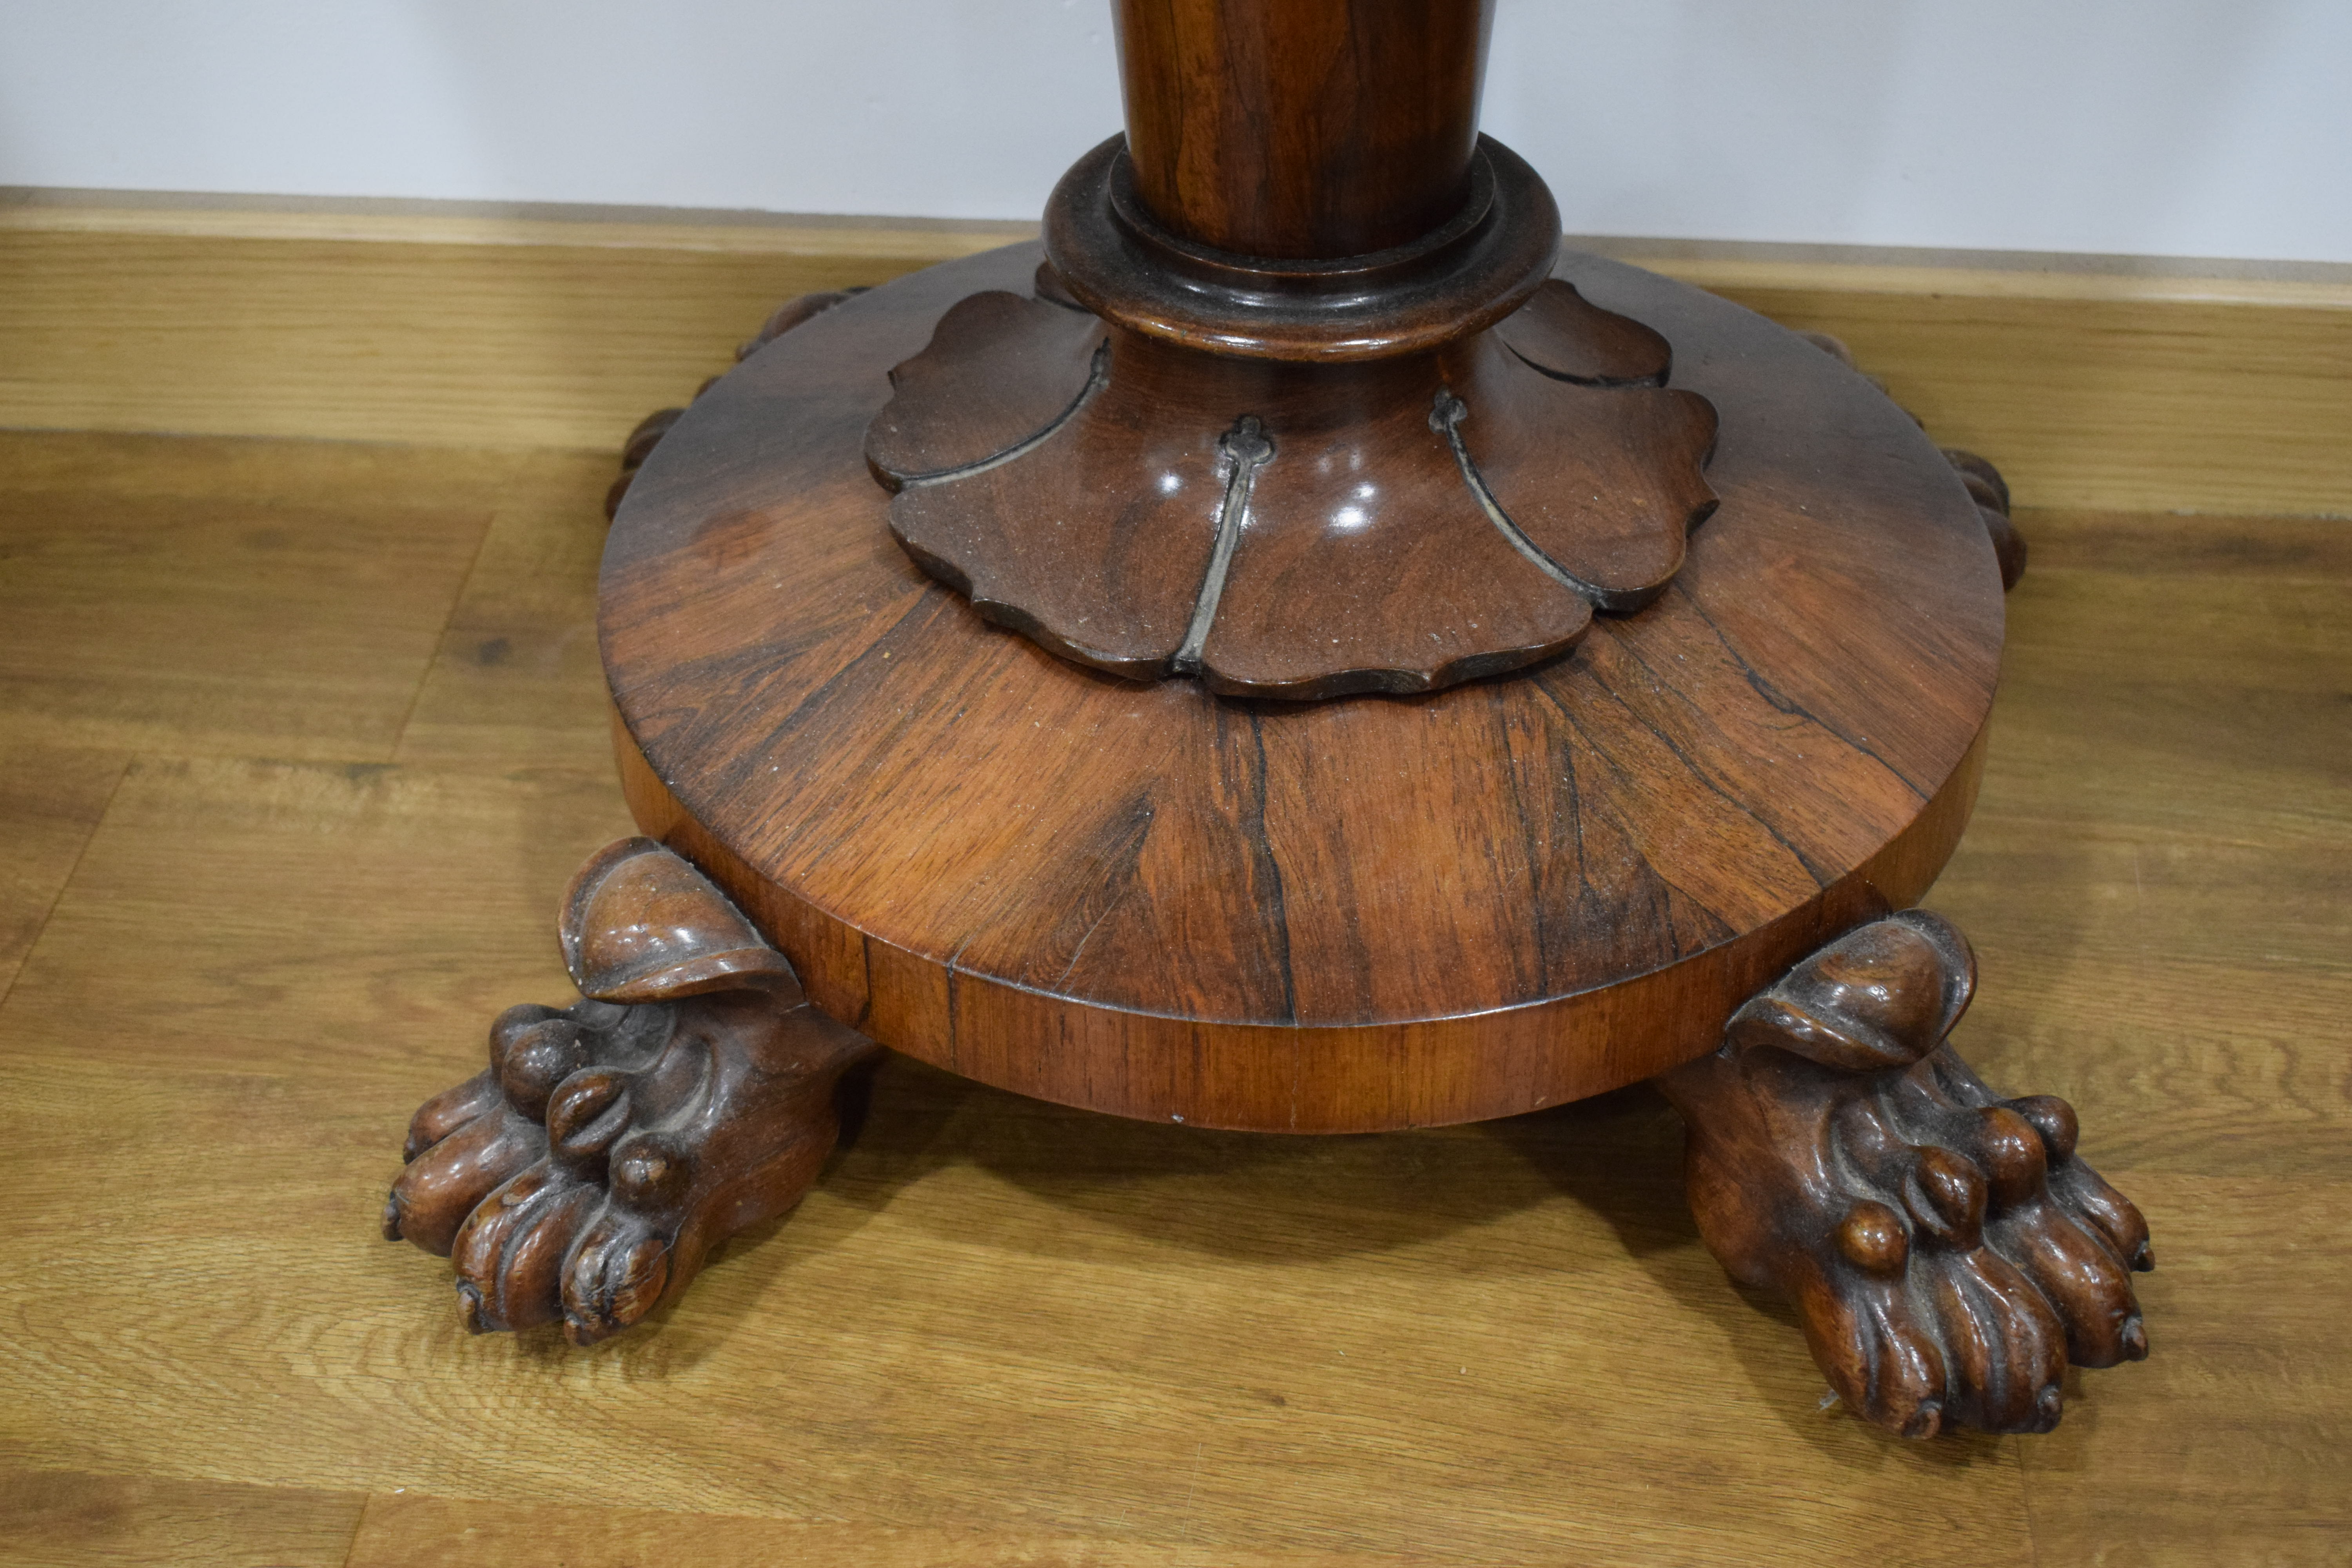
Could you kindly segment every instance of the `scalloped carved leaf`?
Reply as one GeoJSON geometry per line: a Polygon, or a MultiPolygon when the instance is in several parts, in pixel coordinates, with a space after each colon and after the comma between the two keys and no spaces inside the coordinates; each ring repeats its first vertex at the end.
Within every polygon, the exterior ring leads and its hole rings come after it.
{"type": "Polygon", "coordinates": [[[895,494],[889,522],[911,557],[984,615],[1068,658],[1135,679],[1192,675],[1224,695],[1313,699],[1362,691],[1420,692],[1538,662],[1575,646],[1597,610],[1628,612],[1653,598],[1682,563],[1685,533],[1716,505],[1702,472],[1716,434],[1713,408],[1700,396],[1660,387],[1670,357],[1664,338],[1556,283],[1503,327],[1437,353],[1344,365],[1289,365],[1218,358],[1114,329],[1066,306],[993,290],[961,300],[942,318],[926,351],[893,371],[894,397],[868,428],[868,463],[895,494]]]}

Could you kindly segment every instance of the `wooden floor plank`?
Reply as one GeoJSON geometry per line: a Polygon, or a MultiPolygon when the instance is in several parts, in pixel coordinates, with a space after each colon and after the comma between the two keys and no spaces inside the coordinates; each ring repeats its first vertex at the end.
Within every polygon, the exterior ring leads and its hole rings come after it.
{"type": "Polygon", "coordinates": [[[446,628],[399,742],[396,760],[412,764],[610,766],[610,721],[594,626],[595,591],[606,531],[602,500],[619,467],[612,455],[547,453],[514,465],[520,472],[506,483],[481,551],[446,628]]]}
{"type": "Polygon", "coordinates": [[[0,740],[131,749],[386,761],[489,521],[480,499],[453,501],[409,480],[451,460],[440,454],[356,446],[309,451],[289,485],[246,443],[93,437],[45,437],[0,434],[0,533],[9,563],[0,581],[0,740]],[[47,459],[8,470],[28,445],[47,459]],[[258,472],[268,481],[249,488],[237,479],[258,472]]]}
{"type": "Polygon", "coordinates": [[[856,1564],[859,1568],[1397,1568],[1447,1561],[1442,1557],[1289,1550],[1213,1549],[1064,1535],[1012,1533],[883,1524],[460,1500],[412,1494],[372,1499],[349,1558],[349,1568],[436,1568],[453,1562],[497,1563],[541,1561],[552,1543],[565,1568],[635,1568],[659,1563],[692,1563],[697,1568],[774,1568],[778,1564],[856,1564]]]}
{"type": "Polygon", "coordinates": [[[0,743],[0,825],[5,825],[6,851],[0,858],[0,998],[4,998],[130,761],[122,752],[64,748],[15,742],[0,743]]]}
{"type": "Polygon", "coordinates": [[[0,1232],[0,1321],[23,1399],[0,1424],[64,1464],[252,1484],[576,1503],[583,1453],[629,1455],[597,1484],[613,1507],[759,1514],[1196,1547],[1594,1562],[1738,1562],[1744,1531],[1766,1528],[1812,1542],[1794,1561],[1831,1563],[1868,1549],[1895,1509],[1936,1520],[1951,1561],[2024,1560],[2014,1446],[1980,1439],[1907,1448],[1816,1405],[1819,1384],[1784,1315],[1744,1305],[1697,1245],[1679,1196],[1671,1118],[1644,1094],[1517,1124],[1391,1139],[1259,1140],[1125,1123],[1031,1103],[901,1064],[883,1080],[867,1135],[792,1221],[732,1251],[654,1331],[581,1353],[543,1334],[468,1340],[456,1323],[446,1266],[372,1235],[407,1107],[478,1060],[483,1021],[507,999],[555,993],[543,914],[573,859],[614,826],[608,782],[561,775],[145,760],[131,773],[0,1019],[12,1096],[2,1116],[16,1199],[0,1232]]]}
{"type": "MultiPolygon", "coordinates": [[[[884,1069],[867,1129],[793,1217],[739,1241],[651,1328],[584,1352],[545,1332],[469,1340],[456,1322],[446,1264],[374,1237],[375,1212],[415,1100],[476,1067],[498,1007],[565,994],[549,916],[572,866],[627,823],[604,759],[593,654],[565,639],[590,609],[601,463],[452,457],[380,505],[487,519],[485,542],[410,658],[424,681],[394,763],[261,753],[265,730],[191,726],[193,755],[152,747],[127,767],[0,1011],[0,1456],[42,1474],[24,1518],[58,1521],[57,1563],[236,1535],[246,1561],[313,1562],[339,1520],[355,1562],[849,1562],[877,1563],[1822,1563],[2326,1562],[2352,1533],[2345,1417],[2352,1370],[2332,1320],[2351,1282],[2346,1013],[2352,883],[2332,540],[2298,522],[2252,523],[2218,557],[2160,519],[2036,518],[2037,573],[2012,599],[2011,656],[1978,822],[1932,898],[1979,948],[1985,987],[1959,1037],[1992,1079],[2074,1099],[2087,1152],[2148,1208],[2162,1268],[2144,1282],[2153,1359],[2074,1378],[2066,1424],[2045,1439],[1894,1441],[1828,1407],[1788,1312],[1732,1288],[1700,1247],[1680,1196],[1674,1118],[1646,1089],[1484,1127],[1369,1138],[1282,1140],[1120,1122],[1017,1099],[899,1060],[884,1069]],[[2193,659],[2155,579],[2203,604],[2193,659]]],[[[236,505],[309,506],[350,456],[261,447],[214,458],[236,505]]],[[[326,689],[352,650],[327,649],[295,672],[326,689]]],[[[117,494],[156,479],[129,460],[117,494]]]]}
{"type": "Polygon", "coordinates": [[[2352,728],[2344,721],[2345,689],[2352,668],[2352,527],[2325,520],[2192,518],[2030,511],[2019,514],[2033,563],[2011,597],[2000,712],[1990,750],[1984,810],[2137,837],[2179,835],[2200,841],[2339,848],[2347,842],[2347,785],[2352,784],[2352,728]]]}
{"type": "Polygon", "coordinates": [[[352,1544],[364,1500],[360,1494],[178,1479],[144,1475],[106,1475],[39,1468],[0,1460],[0,1559],[15,1568],[206,1568],[266,1563],[274,1568],[341,1568],[352,1544]]]}
{"type": "Polygon", "coordinates": [[[2056,1434],[2021,1445],[2035,1540],[2043,1563],[2310,1563],[2352,1562],[2352,1474],[2332,1458],[2352,1447],[2351,1374],[2333,1306],[2352,1289],[2352,1079],[2341,1021],[2352,1008],[2352,533],[2337,522],[2042,514],[2023,518],[2035,561],[2011,601],[2010,647],[1978,816],[1930,901],[1959,921],[1978,947],[1983,984],[1958,1038],[1992,1082],[2065,1095],[2083,1115],[2084,1152],[2142,1205],[2155,1231],[2159,1270],[2141,1282],[2153,1355],[2127,1372],[2074,1376],[2078,1396],[2056,1434]]]}
{"type": "Polygon", "coordinates": [[[2343,1459],[2352,1442],[2352,1367],[2340,1351],[2341,1303],[2352,1287],[2352,1237],[2343,1218],[2352,1202],[2352,1181],[2190,1176],[2126,1168],[2118,1172],[2159,1228],[2159,1270],[2144,1294],[2151,1326],[2152,1357],[2127,1375],[2094,1374],[2098,1385],[2050,1437],[2022,1446],[2036,1545],[2042,1563],[2317,1565],[2352,1563],[2352,1488],[2343,1459]]]}
{"type": "Polygon", "coordinates": [[[2263,1174],[2351,1177],[2352,1090],[2333,1022],[2352,1009],[2352,728],[2342,717],[2352,670],[2352,531],[2295,520],[2200,520],[2233,542],[2217,542],[2183,518],[2150,518],[2137,535],[2112,516],[2028,514],[2036,563],[2010,602],[2010,642],[1983,793],[1967,837],[1930,899],[1972,934],[1985,974],[1978,1006],[1959,1032],[1990,1072],[2082,1100],[2090,1146],[2134,1166],[2234,1178],[2258,1149],[2263,1174]],[[2211,620],[2190,644],[2151,604],[2197,605],[2211,620]],[[2305,613],[2280,614],[2282,589],[2305,613]]]}

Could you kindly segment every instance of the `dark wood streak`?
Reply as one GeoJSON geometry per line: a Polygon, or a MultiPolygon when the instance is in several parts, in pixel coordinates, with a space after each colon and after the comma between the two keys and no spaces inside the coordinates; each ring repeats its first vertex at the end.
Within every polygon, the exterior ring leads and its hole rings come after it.
{"type": "MultiPolygon", "coordinates": [[[[1649,771],[1632,763],[1595,734],[1594,728],[1550,684],[1538,682],[1538,689],[1553,703],[1559,715],[1594,759],[1607,770],[1617,784],[1614,795],[1628,799],[1642,789],[1649,771]]],[[[1681,946],[1674,940],[1673,899],[1678,895],[1709,915],[1713,929],[1727,932],[1738,928],[1712,907],[1701,892],[1678,883],[1661,873],[1649,855],[1636,854],[1645,881],[1653,881],[1665,900],[1664,922],[1670,949],[1681,946]]],[[[1697,781],[1740,817],[1756,825],[1803,868],[1803,862],[1782,838],[1742,804],[1701,780],[1697,781]]],[[[1687,762],[1664,737],[1644,727],[1644,731],[1679,761],[1687,762]]],[[[1615,819],[1611,824],[1621,835],[1631,836],[1632,829],[1622,819],[1615,819]]],[[[1614,703],[1617,711],[1625,712],[1622,703],[1614,703]]]]}
{"type": "Polygon", "coordinates": [[[1081,890],[1065,919],[1069,922],[1084,921],[1084,929],[1052,985],[1039,988],[1051,994],[1067,984],[1084,954],[1087,944],[1133,892],[1139,879],[1140,858],[1156,815],[1150,795],[1145,794],[1122,804],[1108,814],[1101,835],[1087,854],[1102,877],[1091,900],[1081,890]],[[1091,905],[1096,909],[1089,920],[1086,912],[1091,905]]]}
{"type": "MultiPolygon", "coordinates": [[[[877,638],[799,700],[768,729],[759,744],[738,746],[730,763],[714,775],[721,790],[742,790],[754,781],[761,763],[777,754],[800,729],[823,712],[825,700],[845,684],[866,673],[868,666],[912,620],[940,615],[941,606],[936,595],[925,595],[911,602],[902,615],[877,638]]],[[[726,745],[709,709],[700,707],[691,710],[704,729],[695,739],[707,745],[726,745]]],[[[771,650],[751,649],[729,667],[761,658],[771,650]]],[[[756,690],[740,695],[756,699],[756,690]]]]}
{"type": "Polygon", "coordinates": [[[1264,921],[1276,949],[1284,1000],[1282,1021],[1296,1023],[1298,1016],[1296,982],[1292,968],[1288,923],[1280,864],[1267,829],[1267,762],[1261,714],[1246,710],[1253,752],[1252,785],[1255,796],[1255,812],[1251,826],[1256,860],[1262,875],[1260,902],[1264,921]]]}
{"type": "Polygon", "coordinates": [[[1512,984],[1517,994],[1531,994],[1537,993],[1551,951],[1551,936],[1547,909],[1549,900],[1547,858],[1532,816],[1523,772],[1532,760],[1548,770],[1568,768],[1570,760],[1537,746],[1533,741],[1516,740],[1513,705],[1502,700],[1500,689],[1490,685],[1496,752],[1507,763],[1503,778],[1519,829],[1519,842],[1528,871],[1529,883],[1527,913],[1534,948],[1534,965],[1523,964],[1514,952],[1512,984]]]}
{"type": "MultiPolygon", "coordinates": [[[[1741,746],[1714,717],[1669,687],[1664,668],[1643,654],[1638,629],[1630,627],[1608,643],[1608,654],[1623,656],[1647,671],[1669,707],[1678,707],[1693,715],[1693,733],[1688,742],[1669,734],[1656,717],[1643,721],[1686,762],[1696,775],[1706,777],[1726,798],[1738,801],[1761,822],[1767,820],[1760,813],[1775,809],[1780,802],[1769,781],[1730,765],[1743,754],[1741,746]]],[[[1818,861],[1818,851],[1809,851],[1788,837],[1781,826],[1766,822],[1823,886],[1831,879],[1818,861]]],[[[1795,709],[1771,704],[1780,710],[1803,719],[1822,735],[1873,761],[1879,761],[1866,747],[1853,745],[1795,709]]],[[[1887,770],[1916,801],[1927,798],[1906,780],[1887,770]]],[[[1739,667],[1755,690],[1754,673],[1742,663],[1739,667]]],[[[1737,655],[1726,647],[1726,657],[1738,663],[1737,655]]],[[[1759,691],[1759,700],[1769,700],[1759,691]]]]}
{"type": "MultiPolygon", "coordinates": [[[[1594,682],[1630,721],[1653,737],[1680,763],[1687,773],[1734,811],[1758,826],[1788,853],[1819,886],[1826,887],[1832,879],[1785,834],[1763,815],[1753,801],[1732,794],[1716,775],[1713,764],[1693,754],[1691,750],[1659,725],[1639,714],[1589,661],[1587,666],[1594,682]]],[[[1540,687],[1573,725],[1578,722],[1573,713],[1549,684],[1540,687]]]]}
{"type": "Polygon", "coordinates": [[[1718,644],[1738,668],[1746,682],[1765,702],[1784,713],[1806,720],[1861,755],[1868,757],[1902,780],[1921,801],[1927,799],[1930,792],[1896,767],[1864,740],[1843,731],[1781,692],[1750,665],[1698,600],[1679,587],[1676,591],[1714,634],[1718,644]]]}

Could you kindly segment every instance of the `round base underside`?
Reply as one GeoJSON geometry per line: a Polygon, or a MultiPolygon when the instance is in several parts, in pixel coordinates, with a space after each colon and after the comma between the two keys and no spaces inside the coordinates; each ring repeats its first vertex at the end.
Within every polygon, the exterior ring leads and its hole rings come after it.
{"type": "Polygon", "coordinates": [[[1220,699],[1185,679],[1142,686],[1066,662],[983,620],[899,550],[862,454],[865,427],[949,305],[983,289],[1027,292],[1039,252],[1026,245],[931,268],[866,294],[784,334],[709,392],[664,439],[630,489],[605,558],[600,624],[627,790],[641,826],[702,864],[791,958],[820,1006],[885,1044],[997,1087],[1124,1115],[1269,1131],[1354,1131],[1505,1116],[1619,1087],[1706,1052],[1746,996],[1840,930],[1921,896],[1955,846],[1971,801],[2002,636],[2000,582],[1981,521],[1960,481],[1907,416],[1831,356],[1735,305],[1633,268],[1570,254],[1558,270],[1590,300],[1661,331],[1674,347],[1673,384],[1710,398],[1722,423],[1707,480],[1722,500],[1665,595],[1635,615],[1601,617],[1580,648],[1549,665],[1432,694],[1297,704],[1220,699]]]}

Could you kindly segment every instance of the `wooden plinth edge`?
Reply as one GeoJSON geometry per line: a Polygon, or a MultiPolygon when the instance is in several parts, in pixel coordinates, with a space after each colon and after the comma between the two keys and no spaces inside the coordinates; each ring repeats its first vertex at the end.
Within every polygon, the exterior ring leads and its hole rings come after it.
{"type": "Polygon", "coordinates": [[[701,868],[791,960],[812,1001],[830,1016],[892,1048],[1014,1093],[1143,1120],[1263,1131],[1335,1133],[1486,1121],[1582,1099],[1649,1078],[1717,1047],[1727,1018],[1775,976],[1843,930],[1922,898],[1953,852],[1971,813],[1983,768],[1987,731],[1980,730],[1959,764],[1908,828],[1802,910],[1737,940],[1616,985],[1497,1012],[1366,1027],[1221,1026],[1099,1007],[966,973],[878,942],[754,873],[679,805],[615,713],[613,742],[625,795],[638,827],[701,868]],[[1293,1086],[1287,1120],[1266,1121],[1225,1098],[1218,1087],[1272,1070],[1287,1074],[1293,1086]],[[1108,1055],[1124,1058],[1119,1093],[1091,1069],[1108,1055]]]}

